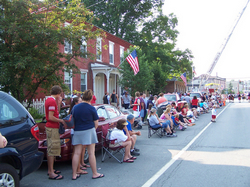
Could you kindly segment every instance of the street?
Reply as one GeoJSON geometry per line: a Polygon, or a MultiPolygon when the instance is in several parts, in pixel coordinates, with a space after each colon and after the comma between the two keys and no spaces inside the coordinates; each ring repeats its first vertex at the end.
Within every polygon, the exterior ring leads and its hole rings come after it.
{"type": "Polygon", "coordinates": [[[132,187],[147,186],[196,187],[230,186],[235,187],[250,187],[250,158],[250,150],[249,139],[250,129],[248,115],[250,112],[250,103],[243,101],[240,104],[235,98],[235,103],[227,103],[227,106],[217,109],[217,123],[211,123],[211,113],[201,115],[195,126],[189,127],[184,131],[177,131],[178,138],[161,137],[155,136],[148,138],[148,130],[147,126],[143,126],[142,131],[142,136],[138,137],[136,147],[140,149],[141,154],[134,163],[125,163],[119,164],[116,160],[107,158],[104,162],[101,162],[101,152],[97,152],[96,155],[98,172],[105,174],[104,178],[95,180],[91,179],[91,171],[88,167],[89,174],[83,175],[75,181],[71,181],[72,173],[71,162],[66,162],[56,163],[54,168],[61,171],[64,176],[64,180],[48,180],[47,171],[47,162],[43,163],[39,170],[23,178],[20,183],[22,187],[41,187],[72,186],[76,187],[81,186],[115,187],[132,186],[132,187]]]}

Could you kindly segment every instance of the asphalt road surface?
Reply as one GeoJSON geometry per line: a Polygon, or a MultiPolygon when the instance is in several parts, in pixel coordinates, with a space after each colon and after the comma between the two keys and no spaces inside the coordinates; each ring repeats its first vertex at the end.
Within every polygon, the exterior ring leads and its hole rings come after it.
{"type": "Polygon", "coordinates": [[[66,186],[83,187],[87,186],[110,187],[125,187],[129,186],[133,187],[148,186],[159,187],[157,186],[177,187],[250,187],[250,147],[249,143],[250,125],[249,119],[250,115],[250,103],[245,102],[239,103],[236,99],[234,103],[227,103],[227,106],[217,109],[217,123],[211,123],[211,113],[201,115],[195,126],[189,127],[184,131],[177,131],[178,138],[161,137],[155,136],[148,138],[147,126],[143,126],[142,132],[142,136],[138,137],[137,144],[141,154],[134,163],[125,163],[119,164],[116,160],[107,158],[104,162],[101,162],[101,152],[96,153],[98,172],[105,174],[104,178],[93,180],[90,169],[88,169],[89,174],[83,175],[75,181],[71,181],[72,173],[71,162],[63,162],[55,164],[55,169],[60,170],[64,176],[64,180],[48,180],[47,171],[47,162],[43,163],[39,170],[27,176],[21,180],[21,187],[62,187],[66,186]]]}

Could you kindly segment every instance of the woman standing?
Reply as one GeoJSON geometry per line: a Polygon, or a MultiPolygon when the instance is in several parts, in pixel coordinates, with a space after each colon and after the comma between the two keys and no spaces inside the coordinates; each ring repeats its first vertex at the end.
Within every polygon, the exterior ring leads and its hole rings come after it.
{"type": "Polygon", "coordinates": [[[140,94],[141,93],[137,92],[135,94],[135,100],[133,105],[131,106],[133,106],[133,110],[135,117],[138,117],[140,115],[141,107],[140,101],[139,96],[140,98],[140,94]]]}
{"type": "Polygon", "coordinates": [[[164,102],[165,102],[169,101],[165,98],[163,93],[160,93],[159,96],[160,96],[157,100],[155,104],[155,106],[157,106],[164,102]]]}
{"type": "Polygon", "coordinates": [[[83,94],[82,98],[83,102],[75,106],[72,111],[75,122],[74,134],[73,139],[71,144],[75,146],[75,150],[72,161],[72,167],[73,173],[72,180],[75,180],[80,177],[80,174],[77,174],[77,169],[82,151],[83,147],[83,145],[86,145],[88,150],[90,167],[91,167],[92,171],[92,179],[95,179],[104,177],[104,175],[99,173],[97,173],[96,163],[95,152],[95,144],[98,142],[96,133],[96,129],[98,126],[98,117],[96,109],[92,106],[91,105],[90,101],[91,102],[93,94],[92,90],[86,90],[83,94]]]}
{"type": "Polygon", "coordinates": [[[153,99],[154,101],[154,97],[152,96],[151,95],[147,102],[147,110],[149,106],[149,104],[152,104],[154,107],[153,99]]]}
{"type": "Polygon", "coordinates": [[[198,104],[198,100],[196,96],[194,96],[192,100],[192,108],[196,108],[197,110],[198,104]]]}
{"type": "MultiPolygon", "coordinates": [[[[77,170],[77,174],[85,174],[89,173],[86,171],[82,171],[87,169],[86,168],[86,167],[90,167],[90,166],[84,163],[84,158],[86,147],[86,145],[84,145],[83,148],[80,160],[79,161],[78,167],[77,170]]],[[[79,97],[74,97],[71,103],[69,111],[69,114],[72,114],[72,110],[74,106],[82,102],[82,99],[79,97]]],[[[74,129],[71,129],[71,134],[73,140],[74,133],[74,129]]],[[[74,153],[73,154],[74,156],[74,153]]]]}

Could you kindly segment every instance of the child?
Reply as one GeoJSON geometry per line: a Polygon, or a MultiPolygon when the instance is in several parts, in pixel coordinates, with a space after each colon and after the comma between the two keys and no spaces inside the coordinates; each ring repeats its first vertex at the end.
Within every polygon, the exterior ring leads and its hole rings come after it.
{"type": "Polygon", "coordinates": [[[174,114],[173,118],[172,118],[174,122],[174,124],[175,124],[179,125],[179,129],[183,131],[187,128],[186,127],[185,124],[180,121],[179,118],[179,114],[177,113],[178,114],[174,114]]]}
{"type": "Polygon", "coordinates": [[[212,111],[212,120],[210,121],[215,122],[216,122],[216,105],[214,105],[212,111]]]}
{"type": "Polygon", "coordinates": [[[150,103],[148,107],[147,116],[148,121],[149,119],[149,117],[150,111],[153,106],[151,103],[150,103]]]}

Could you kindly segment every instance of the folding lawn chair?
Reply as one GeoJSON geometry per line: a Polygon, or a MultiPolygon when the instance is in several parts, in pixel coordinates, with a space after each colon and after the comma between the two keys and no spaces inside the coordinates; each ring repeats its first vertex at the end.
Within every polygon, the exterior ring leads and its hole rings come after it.
{"type": "Polygon", "coordinates": [[[120,163],[122,163],[124,158],[125,150],[123,146],[122,145],[115,147],[113,147],[110,145],[115,144],[115,140],[109,140],[109,137],[107,137],[109,131],[111,134],[111,129],[109,128],[109,124],[107,124],[102,126],[102,161],[103,163],[106,157],[106,154],[108,154],[110,159],[112,157],[120,163]],[[119,159],[116,155],[117,153],[121,154],[121,159],[119,159]]]}
{"type": "Polygon", "coordinates": [[[147,120],[148,122],[148,138],[149,138],[153,135],[155,134],[159,136],[161,138],[164,134],[164,129],[160,127],[156,128],[152,128],[150,125],[149,120],[147,120]]]}

